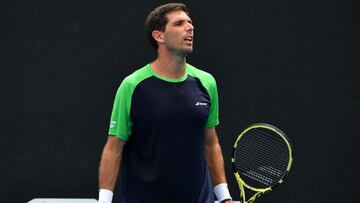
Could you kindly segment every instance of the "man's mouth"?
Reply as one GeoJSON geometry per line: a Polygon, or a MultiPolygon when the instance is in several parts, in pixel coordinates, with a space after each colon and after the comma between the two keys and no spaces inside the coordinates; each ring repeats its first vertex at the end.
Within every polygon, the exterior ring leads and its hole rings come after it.
{"type": "Polygon", "coordinates": [[[193,42],[193,37],[191,36],[187,36],[189,37],[185,37],[184,40],[191,43],[193,42]]]}

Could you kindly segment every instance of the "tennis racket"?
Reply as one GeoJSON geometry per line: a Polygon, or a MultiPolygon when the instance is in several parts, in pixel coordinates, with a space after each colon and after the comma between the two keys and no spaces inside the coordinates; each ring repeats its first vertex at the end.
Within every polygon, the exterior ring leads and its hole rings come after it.
{"type": "Polygon", "coordinates": [[[291,168],[293,160],[293,150],[289,139],[281,130],[269,124],[261,123],[257,123],[246,128],[237,138],[234,144],[232,159],[233,170],[240,190],[240,199],[241,203],[250,203],[255,201],[255,199],[266,192],[270,191],[275,187],[282,183],[291,168]],[[245,189],[250,190],[248,193],[253,195],[246,201],[245,193],[245,189]]]}

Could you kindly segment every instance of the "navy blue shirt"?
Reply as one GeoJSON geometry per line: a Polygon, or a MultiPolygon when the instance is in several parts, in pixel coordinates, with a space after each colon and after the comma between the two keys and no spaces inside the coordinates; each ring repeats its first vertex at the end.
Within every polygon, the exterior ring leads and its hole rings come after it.
{"type": "Polygon", "coordinates": [[[192,66],[187,63],[185,74],[181,79],[168,79],[158,76],[148,64],[124,79],[118,90],[115,100],[112,114],[109,135],[116,136],[120,139],[127,141],[124,148],[120,172],[120,198],[122,203],[159,203],[163,202],[188,203],[205,203],[214,202],[212,187],[204,153],[204,135],[205,129],[218,125],[218,99],[215,79],[211,75],[192,66]]]}

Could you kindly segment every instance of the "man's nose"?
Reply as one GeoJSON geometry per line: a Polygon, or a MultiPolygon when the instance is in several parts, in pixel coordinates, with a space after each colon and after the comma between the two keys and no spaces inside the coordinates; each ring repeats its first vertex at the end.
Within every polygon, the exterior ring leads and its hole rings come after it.
{"type": "Polygon", "coordinates": [[[194,27],[191,23],[187,23],[186,30],[186,31],[191,32],[189,31],[194,31],[194,27]]]}

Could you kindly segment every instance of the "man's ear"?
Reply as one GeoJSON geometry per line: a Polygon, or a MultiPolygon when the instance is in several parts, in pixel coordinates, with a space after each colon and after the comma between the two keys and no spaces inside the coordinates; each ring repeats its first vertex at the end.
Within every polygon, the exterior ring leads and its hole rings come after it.
{"type": "Polygon", "coordinates": [[[152,36],[155,40],[156,41],[159,43],[163,43],[164,41],[164,37],[163,32],[157,30],[153,30],[155,31],[152,31],[152,36]]]}

